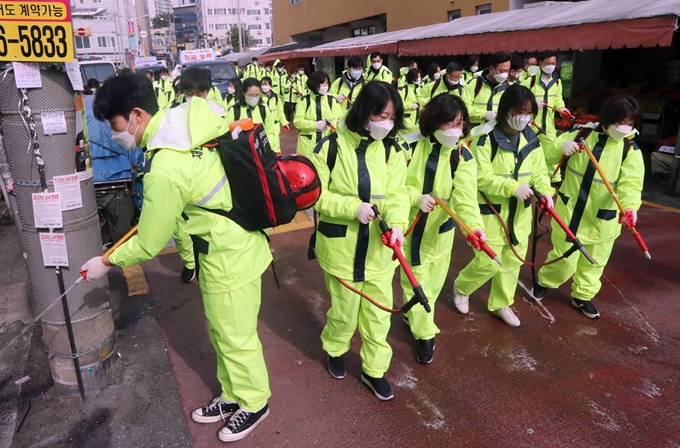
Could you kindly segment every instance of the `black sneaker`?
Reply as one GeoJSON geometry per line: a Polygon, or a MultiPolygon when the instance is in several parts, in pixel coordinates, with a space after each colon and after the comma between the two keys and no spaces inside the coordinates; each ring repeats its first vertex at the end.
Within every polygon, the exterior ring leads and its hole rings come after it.
{"type": "Polygon", "coordinates": [[[199,423],[213,423],[221,420],[226,421],[240,408],[237,402],[227,402],[220,397],[216,397],[210,404],[192,411],[191,416],[192,420],[199,423]]]}
{"type": "Polygon", "coordinates": [[[361,378],[362,382],[371,389],[377,398],[381,400],[386,401],[390,400],[394,397],[394,393],[392,388],[388,381],[384,377],[380,378],[375,378],[368,375],[362,371],[361,378]]]}
{"type": "Polygon", "coordinates": [[[191,283],[194,279],[196,275],[196,273],[195,269],[191,269],[184,267],[182,271],[181,276],[182,282],[187,283],[191,283]]]}
{"type": "Polygon", "coordinates": [[[592,303],[590,300],[584,300],[573,298],[572,301],[572,305],[576,308],[580,310],[585,316],[592,319],[599,318],[600,314],[596,307],[592,303]]]}
{"type": "Polygon", "coordinates": [[[432,338],[427,340],[418,340],[419,345],[417,355],[417,361],[422,364],[430,364],[433,360],[433,351],[435,347],[435,340],[436,339],[432,338]]]}
{"type": "Polygon", "coordinates": [[[240,409],[232,416],[230,420],[218,433],[218,438],[224,442],[230,442],[240,440],[244,438],[253,431],[260,422],[269,415],[269,411],[268,404],[265,404],[261,409],[255,412],[251,412],[240,409]]]}
{"type": "Polygon", "coordinates": [[[533,288],[531,292],[534,297],[536,300],[540,300],[544,298],[548,290],[549,289],[542,286],[537,282],[533,284],[533,288]]]}
{"type": "Polygon", "coordinates": [[[338,379],[342,379],[346,376],[346,372],[344,359],[342,355],[338,357],[335,357],[328,355],[328,371],[334,378],[338,379]]]}

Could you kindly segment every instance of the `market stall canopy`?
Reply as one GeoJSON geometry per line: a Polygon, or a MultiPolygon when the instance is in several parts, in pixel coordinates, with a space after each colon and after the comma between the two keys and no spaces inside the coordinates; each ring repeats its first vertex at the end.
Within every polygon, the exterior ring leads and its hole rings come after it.
{"type": "Polygon", "coordinates": [[[310,48],[287,52],[282,58],[364,55],[376,51],[403,56],[481,54],[499,51],[528,52],[548,50],[579,50],[665,46],[670,46],[680,13],[680,0],[656,0],[648,2],[637,0],[590,0],[576,3],[564,3],[461,18],[451,22],[340,40],[310,48]]]}

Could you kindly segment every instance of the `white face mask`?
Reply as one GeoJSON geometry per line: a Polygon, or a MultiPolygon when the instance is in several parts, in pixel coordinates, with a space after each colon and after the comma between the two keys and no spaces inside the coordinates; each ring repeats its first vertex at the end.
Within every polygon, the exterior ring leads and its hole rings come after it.
{"type": "Polygon", "coordinates": [[[545,65],[542,67],[542,71],[546,74],[549,75],[553,73],[556,67],[554,66],[556,65],[545,65]]]}
{"type": "Polygon", "coordinates": [[[257,106],[260,101],[260,98],[258,97],[245,97],[246,101],[246,103],[252,107],[253,107],[257,106]]]}
{"type": "Polygon", "coordinates": [[[320,86],[318,92],[321,95],[325,95],[328,93],[329,87],[330,86],[325,85],[324,86],[320,86]]]}
{"type": "Polygon", "coordinates": [[[454,147],[460,138],[462,134],[462,129],[456,128],[452,128],[447,130],[438,130],[434,132],[434,136],[439,143],[446,147],[454,147]]]}
{"type": "Polygon", "coordinates": [[[523,72],[522,70],[518,71],[514,76],[517,80],[518,79],[522,76],[523,72]]]}
{"type": "Polygon", "coordinates": [[[369,121],[366,128],[369,131],[370,135],[374,140],[379,141],[383,140],[390,133],[394,126],[394,120],[374,121],[369,121]]]}
{"type": "Polygon", "coordinates": [[[168,77],[164,75],[162,77],[161,75],[161,80],[165,81],[166,79],[167,81],[168,77]]]}
{"type": "Polygon", "coordinates": [[[497,83],[502,83],[507,80],[509,73],[495,73],[493,76],[497,83]]]}
{"type": "Polygon", "coordinates": [[[263,85],[261,88],[262,92],[265,93],[265,94],[270,92],[271,91],[271,87],[267,85],[263,85]]]}
{"type": "Polygon", "coordinates": [[[415,85],[420,85],[422,81],[421,78],[417,78],[415,82],[417,84],[415,85]]]}
{"type": "Polygon", "coordinates": [[[357,80],[362,76],[363,72],[360,70],[350,70],[349,75],[353,80],[357,80]]]}
{"type": "Polygon", "coordinates": [[[446,76],[446,80],[449,85],[458,85],[460,81],[460,80],[453,81],[447,77],[446,76]]]}
{"type": "Polygon", "coordinates": [[[304,75],[304,71],[303,70],[299,70],[298,72],[300,75],[304,75]]]}
{"type": "Polygon", "coordinates": [[[633,127],[628,125],[617,125],[613,124],[608,127],[607,131],[610,137],[615,140],[621,140],[625,137],[633,132],[633,127]]]}
{"type": "Polygon", "coordinates": [[[375,70],[379,70],[381,68],[382,64],[383,63],[377,62],[375,63],[373,63],[372,66],[375,70]]]}
{"type": "Polygon", "coordinates": [[[283,68],[277,68],[277,70],[280,74],[281,73],[283,72],[283,68]]]}
{"type": "Polygon", "coordinates": [[[122,147],[127,150],[131,150],[137,147],[135,135],[139,127],[139,123],[137,126],[133,134],[130,134],[128,131],[131,121],[129,121],[125,131],[119,132],[112,130],[111,132],[112,140],[117,143],[122,147]]]}
{"type": "Polygon", "coordinates": [[[539,74],[540,72],[540,68],[537,66],[529,66],[527,69],[528,73],[532,76],[535,76],[539,74]]]}
{"type": "Polygon", "coordinates": [[[440,78],[441,74],[442,73],[438,72],[433,75],[433,76],[435,80],[441,79],[440,78]]]}
{"type": "Polygon", "coordinates": [[[476,72],[478,71],[479,67],[476,65],[475,65],[471,67],[471,72],[475,73],[476,72]]]}
{"type": "Polygon", "coordinates": [[[517,131],[522,131],[529,123],[532,119],[532,116],[529,114],[525,115],[512,115],[507,118],[507,122],[509,126],[513,129],[517,131]]]}
{"type": "Polygon", "coordinates": [[[228,87],[227,91],[228,93],[233,95],[235,92],[235,88],[234,88],[230,86],[231,87],[228,87]]]}

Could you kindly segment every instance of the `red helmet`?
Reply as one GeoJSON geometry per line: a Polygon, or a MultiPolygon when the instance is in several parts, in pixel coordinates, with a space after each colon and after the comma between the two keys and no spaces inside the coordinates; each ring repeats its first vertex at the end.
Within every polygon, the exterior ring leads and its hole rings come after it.
{"type": "Polygon", "coordinates": [[[321,186],[316,169],[309,159],[303,155],[294,154],[290,155],[282,155],[278,157],[278,165],[281,170],[288,180],[294,194],[298,210],[304,210],[313,206],[319,198],[321,193],[321,186]]]}

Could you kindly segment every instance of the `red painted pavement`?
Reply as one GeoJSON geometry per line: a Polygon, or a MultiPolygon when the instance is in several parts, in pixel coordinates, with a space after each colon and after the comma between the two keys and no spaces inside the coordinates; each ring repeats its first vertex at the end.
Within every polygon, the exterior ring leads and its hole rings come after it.
{"type": "MultiPolygon", "coordinates": [[[[639,224],[654,259],[647,262],[626,230],[618,240],[603,279],[602,291],[595,300],[603,318],[591,321],[570,306],[569,283],[550,293],[542,302],[557,320],[553,323],[541,317],[536,306],[524,300],[519,289],[514,308],[523,325],[514,330],[486,312],[487,285],[472,296],[469,316],[457,314],[452,302],[452,281],[473,255],[458,232],[449,278],[437,304],[436,321],[442,332],[437,338],[434,363],[424,366],[415,362],[415,344],[400,316],[393,316],[389,341],[395,353],[387,376],[395,388],[395,399],[382,403],[360,382],[359,339],[356,335],[350,353],[346,355],[348,374],[344,380],[335,380],[325,371],[325,356],[319,339],[329,302],[320,267],[306,258],[309,229],[273,236],[271,244],[282,289],[277,290],[270,270],[264,274],[259,333],[263,344],[271,382],[270,416],[247,438],[232,445],[245,447],[370,446],[448,447],[453,446],[613,446],[680,446],[680,305],[678,301],[680,214],[644,206],[639,214],[639,224]]],[[[190,422],[189,411],[206,403],[219,394],[214,357],[197,283],[183,285],[180,280],[181,262],[177,254],[167,254],[144,265],[185,410],[196,447],[221,446],[216,436],[221,424],[203,425],[190,422]]],[[[550,241],[546,236],[541,243],[539,260],[543,260],[550,241]]],[[[530,285],[530,270],[523,267],[522,280],[530,285]]],[[[395,281],[395,300],[402,301],[395,281]]]]}

